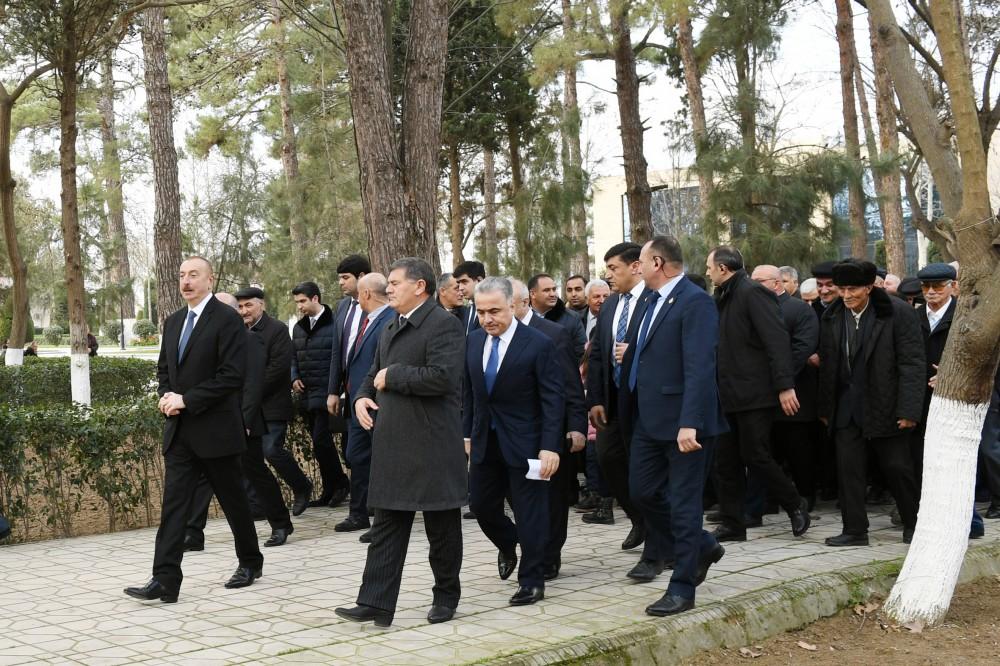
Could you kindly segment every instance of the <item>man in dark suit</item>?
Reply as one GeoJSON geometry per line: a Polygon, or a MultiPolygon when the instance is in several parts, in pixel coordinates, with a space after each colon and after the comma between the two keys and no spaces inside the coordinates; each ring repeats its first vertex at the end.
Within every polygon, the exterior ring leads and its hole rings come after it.
{"type": "Polygon", "coordinates": [[[212,298],[212,266],[202,257],[192,257],[180,264],[179,287],[187,306],[172,314],[165,322],[157,369],[159,408],[165,417],[163,448],[165,463],[161,518],[157,534],[152,577],[144,586],[124,589],[130,597],[176,603],[183,576],[181,566],[185,528],[195,487],[201,474],[207,477],[226,515],[234,535],[239,566],[225,586],[231,588],[248,586],[261,576],[263,561],[242,480],[239,459],[246,445],[240,398],[245,373],[247,333],[239,314],[212,298]]]}
{"type": "Polygon", "coordinates": [[[486,277],[485,266],[480,262],[472,260],[463,262],[454,268],[453,274],[462,296],[468,303],[464,306],[463,317],[463,329],[466,336],[472,331],[478,329],[480,325],[476,315],[473,300],[475,286],[486,277]]]}
{"type": "Polygon", "coordinates": [[[337,268],[338,283],[344,296],[338,303],[333,312],[333,323],[327,399],[327,407],[330,414],[339,416],[341,412],[341,401],[346,374],[347,359],[354,346],[364,314],[359,304],[359,280],[372,271],[368,259],[360,255],[352,254],[342,259],[337,268]]]}
{"type": "Polygon", "coordinates": [[[335,609],[336,615],[357,622],[373,621],[379,626],[391,625],[399,592],[403,567],[415,512],[421,510],[430,547],[429,558],[435,581],[433,601],[426,619],[432,624],[452,619],[459,600],[462,551],[461,508],[468,492],[467,466],[462,439],[461,412],[464,342],[461,322],[434,303],[435,274],[427,261],[411,257],[392,263],[388,279],[389,304],[397,316],[382,328],[374,361],[357,393],[353,395],[353,416],[363,428],[373,431],[368,504],[376,513],[357,607],[335,609]]]}
{"type": "Polygon", "coordinates": [[[256,287],[246,287],[235,294],[239,304],[239,312],[250,331],[259,334],[263,339],[266,352],[266,366],[264,372],[262,394],[262,408],[266,429],[262,437],[262,447],[265,458],[293,492],[292,515],[297,516],[305,511],[311,498],[313,485],[303,472],[295,458],[284,446],[288,423],[294,417],[291,396],[291,382],[289,370],[292,363],[293,348],[287,325],[266,314],[264,291],[256,287]]]}
{"type": "Polygon", "coordinates": [[[518,589],[510,599],[510,605],[530,605],[544,598],[545,546],[550,534],[549,489],[546,483],[558,469],[564,437],[565,374],[555,345],[547,335],[514,320],[512,284],[505,278],[489,277],[476,286],[475,305],[482,329],[470,334],[467,345],[463,408],[464,435],[471,448],[470,483],[470,505],[484,533],[498,549],[498,568],[501,579],[509,578],[517,564],[516,544],[521,544],[521,563],[518,572],[518,589]],[[516,524],[504,513],[504,502],[509,493],[516,524]],[[538,478],[528,478],[531,460],[538,460],[538,478]]]}
{"type": "Polygon", "coordinates": [[[582,362],[587,340],[584,324],[580,317],[576,312],[569,310],[564,302],[559,298],[556,283],[550,275],[542,273],[531,277],[527,284],[530,294],[531,306],[538,315],[566,327],[572,336],[573,344],[573,350],[577,363],[582,362]]]}
{"type": "Polygon", "coordinates": [[[718,337],[718,315],[711,297],[684,277],[680,244],[672,237],[656,237],[643,247],[640,260],[646,291],[637,306],[636,316],[642,323],[629,338],[623,361],[623,383],[620,404],[622,418],[631,421],[630,487],[634,501],[639,505],[652,529],[666,540],[673,555],[673,573],[665,595],[645,609],[648,615],[665,616],[694,608],[695,588],[705,580],[709,566],[719,561],[726,551],[702,526],[702,495],[714,438],[727,430],[716,387],[716,341],[718,337]]]}
{"type": "Polygon", "coordinates": [[[362,320],[354,345],[348,355],[344,373],[345,379],[343,391],[346,396],[345,413],[347,419],[348,439],[345,454],[351,469],[351,491],[350,510],[348,516],[334,527],[335,531],[346,532],[367,529],[370,525],[367,502],[372,451],[371,431],[362,427],[351,411],[353,398],[362,385],[374,361],[379,339],[383,326],[392,318],[393,312],[388,304],[386,277],[379,273],[369,273],[358,280],[358,298],[362,313],[362,320]]]}
{"type": "MultiPolygon", "coordinates": [[[[293,526],[279,486],[264,460],[261,438],[267,427],[263,416],[262,403],[265,370],[267,361],[264,341],[261,335],[248,330],[246,371],[241,398],[241,403],[248,444],[241,458],[241,466],[248,483],[245,487],[255,495],[272,530],[272,536],[264,543],[265,547],[282,546],[293,531],[293,526]]],[[[184,546],[186,551],[199,551],[204,549],[204,532],[213,491],[206,478],[202,477],[192,503],[192,517],[188,524],[184,546]]],[[[239,307],[237,298],[227,293],[221,292],[214,295],[218,301],[235,309],[239,307]]]]}
{"type": "Polygon", "coordinates": [[[576,467],[572,455],[583,451],[586,444],[587,412],[581,376],[573,354],[571,338],[567,329],[534,313],[529,305],[529,291],[524,283],[518,280],[510,280],[513,291],[513,305],[514,318],[520,323],[540,331],[550,338],[555,345],[564,377],[565,397],[563,423],[565,439],[559,453],[559,467],[549,482],[550,534],[545,549],[545,580],[552,580],[558,577],[561,566],[561,550],[567,539],[569,505],[577,493],[575,473],[576,467]]]}

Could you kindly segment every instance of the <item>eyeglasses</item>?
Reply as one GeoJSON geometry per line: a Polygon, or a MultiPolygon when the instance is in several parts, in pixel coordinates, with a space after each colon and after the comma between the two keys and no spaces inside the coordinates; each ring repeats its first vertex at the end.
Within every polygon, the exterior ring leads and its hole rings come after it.
{"type": "Polygon", "coordinates": [[[945,289],[953,283],[950,279],[945,281],[935,282],[922,282],[921,287],[922,291],[928,291],[933,290],[940,291],[945,289]]]}

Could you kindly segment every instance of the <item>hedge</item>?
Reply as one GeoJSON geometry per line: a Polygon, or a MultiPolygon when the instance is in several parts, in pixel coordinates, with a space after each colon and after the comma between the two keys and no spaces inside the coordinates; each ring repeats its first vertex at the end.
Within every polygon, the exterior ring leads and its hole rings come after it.
{"type": "MultiPolygon", "coordinates": [[[[0,402],[6,405],[36,406],[60,404],[71,405],[70,368],[70,357],[25,357],[24,366],[0,366],[0,402]]],[[[98,357],[90,358],[91,395],[93,405],[103,405],[120,402],[132,402],[155,391],[156,381],[156,362],[148,360],[129,358],[98,357]]]]}

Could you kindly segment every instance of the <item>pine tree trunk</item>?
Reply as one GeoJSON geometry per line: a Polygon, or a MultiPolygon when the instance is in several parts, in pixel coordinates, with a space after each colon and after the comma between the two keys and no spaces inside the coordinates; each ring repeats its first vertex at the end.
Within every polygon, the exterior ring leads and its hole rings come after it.
{"type": "Polygon", "coordinates": [[[528,193],[523,191],[523,176],[521,154],[521,131],[516,121],[508,120],[507,128],[509,157],[511,172],[511,197],[514,209],[514,234],[519,271],[521,279],[527,279],[527,272],[531,270],[533,244],[529,227],[527,209],[527,203],[528,193]]]}
{"type": "Polygon", "coordinates": [[[144,61],[148,119],[153,170],[155,207],[154,218],[154,247],[157,296],[158,324],[161,330],[165,319],[184,304],[177,287],[178,272],[182,261],[181,250],[180,200],[177,157],[173,132],[173,111],[172,96],[168,75],[165,41],[165,11],[161,6],[143,10],[141,32],[144,61]]]}
{"type": "Polygon", "coordinates": [[[496,210],[496,188],[495,157],[492,149],[486,148],[483,155],[484,170],[483,177],[483,191],[485,203],[485,212],[484,249],[483,256],[486,269],[488,275],[500,275],[498,253],[496,210]]]}
{"type": "Polygon", "coordinates": [[[12,291],[13,305],[12,325],[8,342],[8,350],[5,356],[5,365],[21,365],[26,334],[26,325],[28,316],[27,267],[20,250],[15,220],[14,195],[17,184],[12,175],[10,158],[12,137],[11,121],[12,109],[15,100],[0,81],[0,213],[2,217],[4,237],[13,283],[12,291]]]}
{"type": "Polygon", "coordinates": [[[73,402],[84,405],[91,404],[87,342],[86,301],[80,235],[76,172],[77,163],[76,144],[77,136],[78,68],[77,55],[79,47],[74,17],[70,16],[65,20],[58,74],[60,81],[59,103],[60,107],[60,135],[61,221],[65,266],[65,282],[70,331],[71,373],[71,394],[73,402]]]}
{"type": "MultiPolygon", "coordinates": [[[[898,622],[936,622],[945,617],[966,551],[973,504],[977,456],[983,422],[989,406],[1000,349],[1000,264],[993,244],[1000,228],[993,216],[988,189],[987,166],[967,52],[956,5],[950,2],[931,2],[930,7],[950,100],[961,166],[962,188],[961,206],[954,220],[957,233],[961,295],[939,369],[925,436],[923,489],[916,533],[899,576],[886,603],[886,609],[898,622]]],[[[910,115],[906,99],[900,96],[905,114],[910,115]]],[[[935,145],[920,146],[922,151],[934,151],[935,145]]]]}
{"type": "Polygon", "coordinates": [[[292,113],[292,96],[285,45],[285,30],[279,0],[271,0],[272,25],[275,35],[274,55],[278,84],[282,130],[281,158],[289,209],[289,232],[293,269],[296,275],[303,275],[304,267],[303,255],[308,248],[306,237],[302,200],[302,193],[299,187],[299,166],[297,152],[297,143],[292,113]]]}
{"type": "Polygon", "coordinates": [[[620,117],[620,124],[631,242],[643,244],[653,236],[651,216],[651,192],[647,176],[647,165],[643,149],[643,139],[644,129],[640,114],[639,81],[636,68],[636,59],[631,40],[628,8],[630,3],[626,0],[615,0],[611,5],[611,30],[613,37],[617,99],[620,117]]]}
{"type": "Polygon", "coordinates": [[[853,31],[853,19],[849,0],[835,0],[837,15],[836,31],[840,56],[840,68],[846,155],[858,171],[857,176],[852,178],[848,186],[849,212],[849,221],[851,232],[851,254],[855,257],[864,258],[867,254],[867,232],[864,213],[864,193],[861,178],[860,141],[853,81],[855,67],[852,55],[855,51],[853,31]]]}
{"type": "MultiPolygon", "coordinates": [[[[563,123],[562,130],[567,150],[567,157],[563,175],[565,188],[571,198],[570,229],[576,249],[570,259],[570,273],[582,275],[589,280],[590,260],[587,245],[587,223],[585,206],[586,186],[582,161],[582,150],[580,137],[581,121],[578,99],[577,80],[577,65],[575,62],[564,69],[563,123]]],[[[564,35],[573,35],[576,29],[571,0],[562,0],[562,19],[564,35]]]]}
{"type": "Polygon", "coordinates": [[[719,226],[711,219],[711,198],[714,191],[714,174],[712,168],[700,166],[699,161],[708,148],[708,133],[701,79],[701,72],[695,55],[693,29],[686,0],[678,4],[677,13],[677,44],[682,62],[694,142],[696,171],[699,183],[699,209],[702,227],[708,234],[708,243],[710,247],[719,244],[719,226]]]}
{"type": "MultiPolygon", "coordinates": [[[[110,51],[101,59],[101,74],[102,78],[101,93],[98,104],[101,115],[103,166],[105,178],[105,198],[108,215],[108,237],[104,242],[106,247],[105,260],[110,269],[108,277],[111,283],[120,287],[130,283],[131,275],[124,210],[123,184],[115,117],[115,96],[112,55],[110,51]]],[[[135,316],[135,301],[133,292],[130,288],[123,291],[114,308],[116,317],[131,318],[135,316]]]]}
{"type": "Polygon", "coordinates": [[[453,265],[457,265],[465,261],[463,253],[465,226],[461,198],[460,157],[457,142],[453,138],[448,144],[449,179],[450,213],[450,231],[453,259],[453,265]]]}

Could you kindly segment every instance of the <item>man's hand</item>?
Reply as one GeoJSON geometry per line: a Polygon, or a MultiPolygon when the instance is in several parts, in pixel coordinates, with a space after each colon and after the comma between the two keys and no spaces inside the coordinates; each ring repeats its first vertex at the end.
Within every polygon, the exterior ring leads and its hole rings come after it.
{"type": "Polygon", "coordinates": [[[540,469],[540,475],[541,479],[546,480],[550,479],[556,472],[559,466],[559,455],[554,452],[546,450],[539,451],[540,469]]]}
{"type": "MultiPolygon", "coordinates": [[[[937,375],[936,373],[931,377],[929,378],[928,382],[928,386],[933,390],[936,386],[937,375]]],[[[935,371],[938,369],[938,365],[932,364],[932,366],[935,371]]]]}
{"type": "Polygon", "coordinates": [[[616,342],[614,348],[614,356],[615,360],[619,365],[623,362],[624,355],[628,348],[628,343],[622,342],[616,342]]]}
{"type": "Polygon", "coordinates": [[[382,368],[384,369],[379,370],[374,379],[374,386],[377,390],[382,391],[387,390],[386,380],[387,374],[387,368],[382,368]]]}
{"type": "Polygon", "coordinates": [[[696,438],[696,430],[693,428],[682,428],[679,429],[677,437],[678,446],[681,453],[690,453],[702,449],[702,447],[696,438]]]}
{"type": "Polygon", "coordinates": [[[182,395],[174,393],[167,393],[160,399],[160,411],[168,417],[177,415],[186,407],[182,395]]]}
{"type": "Polygon", "coordinates": [[[369,413],[369,409],[377,411],[379,408],[377,404],[369,398],[359,398],[354,404],[354,413],[357,418],[360,425],[366,430],[371,430],[374,424],[374,419],[369,413]]]}
{"type": "Polygon", "coordinates": [[[566,434],[566,438],[571,441],[570,450],[571,453],[576,453],[585,449],[586,442],[585,434],[575,431],[571,431],[566,434]]]}
{"type": "Polygon", "coordinates": [[[464,445],[465,451],[467,458],[471,457],[471,438],[464,438],[464,445]]]}
{"type": "Polygon", "coordinates": [[[784,414],[788,416],[792,416],[796,414],[800,407],[794,388],[790,388],[780,392],[778,396],[784,414]]]}
{"type": "Polygon", "coordinates": [[[807,359],[807,363],[811,366],[816,368],[820,367],[820,358],[818,353],[814,353],[807,359]]]}
{"type": "Polygon", "coordinates": [[[590,422],[598,429],[604,429],[607,425],[606,415],[604,407],[601,405],[596,405],[590,409],[589,416],[590,422]]]}
{"type": "Polygon", "coordinates": [[[293,380],[292,387],[293,391],[300,394],[305,392],[305,384],[299,379],[293,380]]]}
{"type": "Polygon", "coordinates": [[[329,394],[327,400],[327,409],[329,414],[334,415],[339,411],[340,403],[340,397],[337,395],[329,394]]]}
{"type": "Polygon", "coordinates": [[[917,423],[911,420],[903,418],[897,419],[897,424],[899,429],[908,429],[916,427],[917,423]]]}

